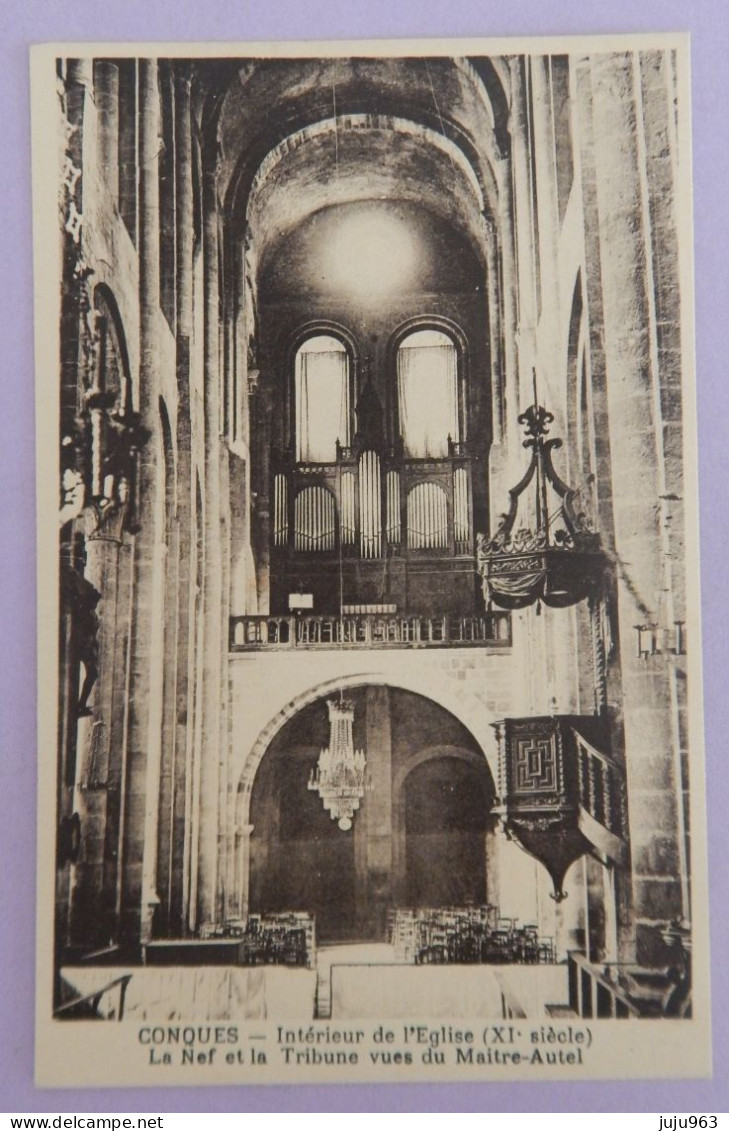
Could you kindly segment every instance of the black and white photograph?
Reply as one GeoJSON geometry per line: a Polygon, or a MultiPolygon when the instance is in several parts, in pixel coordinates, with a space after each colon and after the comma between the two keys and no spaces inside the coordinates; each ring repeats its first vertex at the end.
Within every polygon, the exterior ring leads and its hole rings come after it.
{"type": "Polygon", "coordinates": [[[230,45],[47,45],[32,52],[39,492],[39,791],[37,1080],[73,1085],[588,1078],[709,1074],[710,1026],[699,612],[688,44],[682,35],[582,39],[230,45]]]}

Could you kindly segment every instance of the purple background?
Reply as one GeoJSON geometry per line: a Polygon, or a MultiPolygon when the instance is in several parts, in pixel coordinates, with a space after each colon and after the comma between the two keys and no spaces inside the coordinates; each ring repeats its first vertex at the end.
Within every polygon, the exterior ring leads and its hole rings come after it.
{"type": "Polygon", "coordinates": [[[4,140],[0,165],[0,210],[4,267],[0,277],[0,621],[3,656],[0,684],[0,758],[2,762],[0,845],[0,1109],[7,1112],[302,1111],[618,1111],[703,1112],[729,1110],[729,910],[726,853],[729,848],[729,760],[726,737],[729,699],[729,619],[726,596],[729,385],[728,347],[729,197],[729,6],[722,0],[513,0],[491,5],[473,0],[361,0],[347,4],[321,0],[228,0],[206,3],[195,0],[5,0],[0,11],[0,120],[4,140]],[[36,41],[208,41],[587,34],[689,30],[692,36],[698,404],[700,447],[701,534],[711,905],[714,1080],[525,1084],[166,1088],[54,1091],[33,1088],[33,1062],[36,743],[34,423],[29,76],[27,47],[36,41]]]}

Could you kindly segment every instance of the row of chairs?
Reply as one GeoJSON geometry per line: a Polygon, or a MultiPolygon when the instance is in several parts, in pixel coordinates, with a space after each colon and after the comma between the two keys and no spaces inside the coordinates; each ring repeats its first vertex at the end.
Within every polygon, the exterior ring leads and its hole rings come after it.
{"type": "Polygon", "coordinates": [[[554,940],[550,937],[540,936],[536,924],[519,925],[517,920],[499,916],[496,908],[491,905],[478,907],[435,909],[400,910],[393,912],[388,925],[389,939],[399,960],[419,964],[480,964],[536,964],[553,963],[556,959],[554,940]]]}
{"type": "Polygon", "coordinates": [[[239,963],[246,966],[263,965],[283,965],[295,967],[313,967],[316,961],[315,938],[315,922],[313,917],[305,913],[293,912],[273,915],[250,915],[244,929],[239,932],[240,945],[239,963]]]}

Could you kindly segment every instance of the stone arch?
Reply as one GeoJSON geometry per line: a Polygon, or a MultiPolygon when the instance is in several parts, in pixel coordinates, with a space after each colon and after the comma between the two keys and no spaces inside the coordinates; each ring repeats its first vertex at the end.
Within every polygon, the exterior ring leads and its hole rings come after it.
{"type": "Polygon", "coordinates": [[[407,691],[430,700],[456,718],[469,732],[483,755],[495,784],[499,779],[495,736],[491,728],[493,720],[482,703],[463,689],[456,695],[443,685],[443,681],[436,682],[407,673],[395,678],[388,672],[369,671],[338,676],[319,683],[300,693],[281,707],[260,732],[244,761],[238,784],[238,824],[247,824],[251,792],[256,773],[265,754],[274,738],[286,723],[305,707],[329,694],[366,685],[387,686],[393,689],[407,691]]]}
{"type": "MultiPolygon", "coordinates": [[[[397,770],[393,779],[392,797],[393,813],[393,860],[392,865],[394,890],[397,897],[402,898],[405,887],[406,834],[405,828],[406,782],[412,773],[427,762],[443,758],[457,759],[475,768],[483,767],[483,758],[475,751],[469,748],[451,745],[431,745],[414,752],[397,770]]],[[[490,775],[495,794],[496,782],[491,772],[490,775]]],[[[486,758],[487,770],[491,769],[486,758]]]]}
{"type": "MultiPolygon", "coordinates": [[[[498,188],[495,176],[485,177],[474,154],[466,152],[459,142],[429,126],[406,118],[392,115],[354,113],[350,115],[328,118],[313,122],[287,136],[269,151],[258,166],[245,199],[245,227],[252,243],[260,226],[260,209],[269,207],[267,203],[261,204],[261,199],[269,191],[268,184],[278,168],[305,146],[322,140],[336,132],[339,137],[370,131],[384,132],[413,140],[432,153],[449,172],[451,181],[457,172],[461,183],[462,206],[461,231],[480,252],[482,242],[479,222],[484,212],[498,214],[498,188]]],[[[444,217],[453,220],[453,212],[444,206],[440,209],[444,217]]],[[[438,190],[444,201],[445,188],[440,184],[438,190]]],[[[255,257],[259,263],[263,255],[260,247],[255,257]]],[[[297,223],[310,212],[310,208],[298,217],[297,223]]],[[[286,226],[293,226],[289,216],[286,226]]]]}
{"type": "MultiPolygon", "coordinates": [[[[427,699],[432,707],[449,716],[463,736],[448,743],[432,744],[404,752],[403,762],[396,767],[392,782],[392,861],[387,870],[388,884],[392,884],[390,899],[402,899],[405,887],[405,866],[407,847],[405,832],[405,808],[400,803],[405,796],[403,785],[411,773],[428,761],[454,758],[480,774],[485,803],[489,811],[496,796],[496,779],[493,750],[484,750],[492,733],[484,718],[480,730],[490,730],[480,740],[462,719],[470,713],[457,705],[450,696],[437,694],[421,681],[393,678],[387,674],[352,674],[322,681],[298,695],[277,711],[260,732],[248,756],[239,780],[234,837],[233,891],[230,905],[246,915],[253,899],[258,910],[261,903],[261,879],[261,868],[269,868],[268,853],[273,852],[272,859],[280,864],[282,847],[275,832],[271,842],[269,827],[253,805],[270,796],[269,785],[259,782],[263,792],[254,790],[259,769],[268,752],[277,758],[285,747],[275,741],[284,727],[309,707],[340,691],[369,691],[379,687],[427,699]],[[257,842],[252,835],[257,828],[263,840],[257,842]],[[260,856],[260,843],[269,845],[260,856]]],[[[484,836],[487,830],[488,811],[483,807],[484,836]]],[[[361,877],[357,880],[352,873],[352,884],[361,883],[361,877]]],[[[318,842],[318,834],[309,847],[318,842]]],[[[344,868],[347,856],[345,852],[342,864],[344,868]]],[[[274,885],[281,896],[276,879],[274,885]]]]}
{"type": "Polygon", "coordinates": [[[359,347],[355,336],[345,325],[340,322],[329,319],[314,318],[300,324],[287,340],[284,346],[284,354],[288,367],[292,364],[297,352],[308,339],[321,335],[329,336],[339,340],[349,354],[353,365],[358,361],[359,353],[359,347]]]}
{"type": "Polygon", "coordinates": [[[487,192],[485,184],[459,146],[444,133],[438,133],[426,125],[393,115],[371,114],[352,114],[345,117],[328,118],[307,125],[284,139],[270,151],[261,163],[252,181],[247,204],[248,217],[254,206],[256,195],[274,168],[292,151],[321,135],[336,131],[342,133],[376,129],[387,130],[396,133],[405,133],[418,137],[446,153],[450,159],[457,163],[476,194],[483,209],[487,192]]]}
{"type": "Polygon", "coordinates": [[[449,745],[438,745],[425,747],[411,755],[396,772],[393,782],[393,791],[396,796],[402,789],[408,776],[419,766],[425,762],[433,759],[447,757],[459,759],[474,764],[482,764],[482,760],[476,752],[465,747],[449,745]]]}
{"type": "Polygon", "coordinates": [[[411,317],[400,323],[391,334],[388,344],[388,360],[392,363],[402,342],[413,333],[419,330],[430,329],[438,330],[453,340],[460,353],[467,357],[469,346],[468,338],[459,324],[452,319],[442,315],[430,313],[411,317]]]}
{"type": "Polygon", "coordinates": [[[449,58],[426,55],[420,58],[369,58],[363,75],[362,60],[333,58],[313,60],[300,59],[295,65],[295,98],[287,88],[285,73],[266,59],[237,62],[208,95],[201,121],[204,131],[219,128],[223,149],[222,186],[227,209],[236,208],[247,195],[254,173],[267,153],[295,132],[334,113],[345,119],[362,112],[401,116],[420,123],[456,142],[485,180],[489,178],[493,162],[509,144],[508,117],[510,94],[510,74],[502,58],[449,58]],[[280,103],[286,106],[286,113],[278,116],[260,112],[280,103]],[[240,144],[246,134],[251,135],[248,146],[240,144]]]}
{"type": "MultiPolygon", "coordinates": [[[[99,282],[94,289],[93,299],[94,311],[97,320],[107,320],[107,332],[111,337],[109,345],[118,360],[118,371],[116,375],[119,385],[119,389],[107,389],[106,385],[108,373],[100,373],[99,378],[105,391],[118,392],[118,409],[122,415],[132,409],[131,373],[126,335],[119,307],[113,292],[107,284],[99,282]]],[[[109,357],[105,350],[105,356],[97,358],[99,366],[113,364],[115,357],[109,357]]]]}
{"type": "Polygon", "coordinates": [[[501,152],[508,152],[510,146],[509,123],[509,108],[511,96],[511,78],[508,65],[503,57],[491,57],[480,56],[453,60],[455,66],[470,78],[475,87],[481,92],[483,102],[493,126],[495,147],[501,152]]]}

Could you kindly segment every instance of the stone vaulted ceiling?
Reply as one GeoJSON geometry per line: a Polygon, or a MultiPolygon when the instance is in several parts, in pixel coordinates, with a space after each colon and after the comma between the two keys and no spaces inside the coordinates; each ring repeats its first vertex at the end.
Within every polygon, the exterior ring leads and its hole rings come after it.
{"type": "Polygon", "coordinates": [[[218,188],[233,226],[242,235],[245,230],[259,265],[289,233],[314,212],[334,204],[377,199],[417,203],[448,221],[477,248],[481,242],[483,213],[494,215],[497,208],[497,164],[509,141],[506,131],[507,98],[502,81],[506,70],[486,59],[415,58],[259,60],[232,61],[228,86],[209,99],[203,130],[216,126],[220,145],[218,188]]]}

